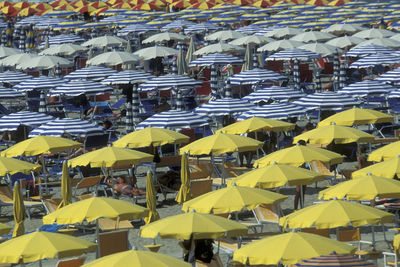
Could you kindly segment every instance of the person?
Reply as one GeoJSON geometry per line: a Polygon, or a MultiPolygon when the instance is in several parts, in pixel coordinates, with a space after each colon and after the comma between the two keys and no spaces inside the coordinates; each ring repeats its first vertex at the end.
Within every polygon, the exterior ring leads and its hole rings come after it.
{"type": "Polygon", "coordinates": [[[171,107],[167,101],[167,98],[165,97],[161,97],[160,102],[158,105],[153,108],[153,112],[158,113],[165,111],[167,111],[171,109],[171,107]]]}
{"type": "Polygon", "coordinates": [[[176,191],[178,191],[179,190],[181,185],[181,181],[179,173],[171,170],[164,174],[163,174],[157,178],[159,183],[167,187],[176,191]]]}
{"type": "Polygon", "coordinates": [[[371,165],[371,162],[368,162],[367,159],[367,155],[366,150],[367,150],[365,146],[359,146],[358,151],[357,161],[358,163],[358,169],[362,169],[363,168],[371,165]]]}
{"type": "Polygon", "coordinates": [[[213,250],[213,239],[198,239],[194,240],[194,258],[191,258],[190,252],[192,248],[192,239],[188,239],[190,240],[184,240],[182,243],[183,247],[185,251],[184,261],[191,263],[193,263],[197,260],[201,261],[205,263],[211,263],[212,260],[214,255],[213,250]]]}
{"type": "MultiPolygon", "coordinates": [[[[126,182],[126,178],[120,175],[117,179],[117,183],[113,185],[113,189],[118,193],[124,195],[135,196],[139,196],[144,195],[147,193],[145,191],[138,188],[134,186],[136,183],[136,178],[133,174],[132,181],[133,185],[129,184],[126,182]]],[[[106,178],[104,182],[104,183],[108,185],[112,186],[112,182],[111,184],[106,178]]]]}

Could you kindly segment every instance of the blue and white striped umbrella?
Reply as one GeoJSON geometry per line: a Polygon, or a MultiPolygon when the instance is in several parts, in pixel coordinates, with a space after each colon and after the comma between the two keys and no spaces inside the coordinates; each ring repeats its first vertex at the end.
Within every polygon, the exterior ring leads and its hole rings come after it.
{"type": "Polygon", "coordinates": [[[50,96],[51,95],[56,95],[77,96],[83,94],[94,95],[103,94],[105,93],[114,90],[110,87],[97,82],[80,80],[74,80],[59,86],[49,91],[50,96]]]}
{"type": "Polygon", "coordinates": [[[173,29],[181,29],[188,28],[188,27],[196,25],[197,24],[189,21],[183,20],[176,20],[166,25],[161,28],[162,31],[167,31],[173,29]]]}
{"type": "Polygon", "coordinates": [[[150,25],[144,24],[134,24],[136,25],[131,25],[124,28],[118,31],[118,36],[123,36],[127,35],[131,33],[141,33],[154,32],[159,31],[158,29],[150,25]]]}
{"type": "Polygon", "coordinates": [[[400,90],[398,89],[393,91],[392,91],[386,96],[389,98],[400,98],[400,90]]]}
{"type": "Polygon", "coordinates": [[[253,69],[258,69],[259,67],[259,59],[255,48],[254,47],[253,56],[252,62],[253,64],[253,69]]]}
{"type": "Polygon", "coordinates": [[[247,101],[242,99],[230,98],[223,98],[214,100],[210,100],[209,102],[202,105],[195,109],[195,113],[212,117],[213,116],[220,116],[233,114],[245,112],[252,109],[256,107],[255,105],[247,101]]]}
{"type": "Polygon", "coordinates": [[[300,90],[300,77],[299,62],[297,58],[294,60],[293,69],[293,85],[295,90],[300,90]]]}
{"type": "Polygon", "coordinates": [[[205,23],[201,23],[190,26],[185,29],[184,30],[185,34],[190,33],[194,33],[209,32],[216,31],[222,29],[221,27],[214,24],[207,22],[203,22],[205,23]]]}
{"type": "Polygon", "coordinates": [[[139,87],[139,91],[163,90],[167,90],[173,88],[179,88],[177,89],[186,88],[191,88],[199,86],[203,85],[202,84],[201,82],[193,79],[189,77],[181,75],[167,74],[169,75],[159,76],[154,78],[146,82],[141,84],[139,87]]]}
{"type": "Polygon", "coordinates": [[[43,20],[43,17],[41,16],[37,16],[33,15],[33,16],[26,17],[16,23],[17,26],[21,26],[35,24],[43,20]]]}
{"type": "Polygon", "coordinates": [[[13,46],[17,48],[19,48],[19,42],[18,42],[20,37],[21,27],[14,27],[14,31],[12,35],[13,42],[13,46]]]}
{"type": "Polygon", "coordinates": [[[174,58],[172,64],[172,74],[174,75],[178,75],[177,60],[177,58],[174,58]]]}
{"type": "Polygon", "coordinates": [[[396,68],[396,69],[389,71],[381,75],[374,80],[381,82],[386,82],[390,83],[391,82],[396,83],[400,81],[400,68],[396,68]]]}
{"type": "Polygon", "coordinates": [[[211,65],[210,82],[211,95],[211,99],[213,100],[217,99],[219,95],[218,88],[218,79],[216,67],[215,65],[211,65]]]}
{"type": "Polygon", "coordinates": [[[243,120],[255,117],[274,119],[287,119],[293,117],[297,117],[305,115],[306,111],[302,106],[299,106],[292,103],[274,103],[257,107],[240,115],[237,120],[243,120]]]}
{"type": "Polygon", "coordinates": [[[242,27],[239,28],[235,30],[235,31],[245,34],[250,35],[254,34],[260,30],[260,27],[255,25],[250,24],[250,25],[242,27]]]}
{"type": "Polygon", "coordinates": [[[209,124],[210,122],[209,118],[189,111],[171,110],[156,114],[148,118],[136,126],[136,130],[142,129],[148,127],[172,129],[190,128],[204,126],[209,124]]]}
{"type": "Polygon", "coordinates": [[[306,95],[302,92],[298,90],[294,90],[291,88],[275,86],[271,86],[273,87],[263,87],[254,92],[253,92],[246,96],[242,98],[253,103],[257,103],[262,101],[267,102],[271,100],[273,100],[281,102],[286,102],[291,100],[300,98],[305,96],[306,95]]]}
{"type": "Polygon", "coordinates": [[[348,94],[353,96],[362,97],[366,97],[366,96],[374,94],[374,95],[379,94],[387,94],[392,91],[397,89],[396,88],[388,84],[383,83],[375,80],[365,80],[363,81],[351,84],[343,88],[339,91],[339,93],[344,94],[348,94]]]}
{"type": "Polygon", "coordinates": [[[237,57],[230,55],[226,54],[214,53],[212,54],[208,54],[201,57],[191,62],[190,61],[189,67],[198,66],[203,66],[220,65],[224,65],[229,64],[234,65],[241,64],[245,61],[237,57]]]}
{"type": "Polygon", "coordinates": [[[145,82],[151,79],[155,78],[156,77],[148,73],[142,71],[130,70],[126,70],[114,74],[101,81],[101,83],[107,85],[128,84],[140,83],[145,82]]]}
{"type": "Polygon", "coordinates": [[[41,91],[40,94],[40,98],[38,112],[41,113],[47,113],[46,100],[46,93],[43,91],[41,91]]]}
{"type": "Polygon", "coordinates": [[[322,56],[314,52],[308,50],[296,48],[290,48],[292,49],[288,49],[277,52],[267,58],[266,57],[266,61],[273,60],[295,60],[293,59],[302,60],[306,60],[310,59],[319,58],[322,56]]]}
{"type": "Polygon", "coordinates": [[[23,92],[35,90],[47,90],[52,89],[58,86],[65,84],[67,81],[62,79],[46,76],[42,76],[38,77],[35,78],[31,77],[30,78],[30,79],[23,81],[20,83],[14,86],[13,89],[23,92]]]}
{"type": "Polygon", "coordinates": [[[228,80],[226,80],[225,85],[225,92],[224,94],[225,98],[232,98],[233,96],[231,88],[231,82],[228,80]]]}
{"type": "Polygon", "coordinates": [[[32,76],[26,74],[21,72],[7,71],[5,72],[1,72],[0,75],[0,82],[3,83],[17,84],[23,81],[32,79],[32,76]]]}
{"type": "Polygon", "coordinates": [[[25,29],[21,29],[20,35],[19,38],[18,47],[21,52],[25,52],[25,46],[26,38],[25,29]]]}
{"type": "Polygon", "coordinates": [[[340,61],[339,79],[339,88],[342,88],[346,86],[347,79],[346,70],[346,63],[343,59],[342,61],[340,61]]]}
{"type": "Polygon", "coordinates": [[[5,131],[13,131],[17,130],[18,126],[23,125],[33,127],[37,127],[41,125],[50,121],[54,120],[54,117],[43,113],[34,112],[26,111],[20,111],[18,112],[9,114],[4,116],[0,118],[0,132],[5,131]]]}
{"type": "Polygon", "coordinates": [[[336,89],[337,88],[340,75],[340,59],[338,51],[335,54],[334,52],[333,65],[333,75],[335,86],[334,84],[335,91],[336,89]]]}
{"type": "Polygon", "coordinates": [[[126,133],[129,133],[133,131],[134,129],[132,113],[132,103],[128,101],[126,103],[126,116],[125,120],[126,129],[126,133]]]}
{"type": "MultiPolygon", "coordinates": [[[[71,43],[82,42],[86,41],[84,39],[76,35],[70,34],[59,34],[61,35],[51,36],[49,38],[49,45],[57,45],[71,43]]],[[[45,45],[45,41],[40,44],[40,47],[42,47],[45,45]]]]}
{"type": "Polygon", "coordinates": [[[97,66],[90,66],[88,67],[76,70],[72,72],[65,76],[64,77],[65,79],[72,80],[80,80],[84,79],[88,80],[99,81],[104,79],[109,76],[117,73],[117,71],[110,68],[97,66]]]}
{"type": "Polygon", "coordinates": [[[133,86],[132,95],[132,119],[134,124],[136,124],[140,122],[139,109],[140,103],[139,98],[138,89],[136,85],[133,86]]]}
{"type": "Polygon", "coordinates": [[[390,54],[394,53],[394,50],[390,48],[383,46],[382,46],[371,44],[363,46],[355,47],[351,49],[346,53],[345,52],[345,56],[354,57],[364,57],[369,55],[378,54],[390,54]]]}
{"type": "Polygon", "coordinates": [[[51,29],[57,25],[62,22],[66,22],[70,20],[68,20],[63,18],[48,18],[42,17],[42,20],[38,22],[36,22],[34,26],[36,30],[37,29],[43,30],[46,29],[51,29]]]}
{"type": "Polygon", "coordinates": [[[9,99],[21,97],[23,97],[25,96],[21,93],[13,89],[0,86],[0,99],[9,99]]]}
{"type": "Polygon", "coordinates": [[[265,81],[277,81],[283,79],[285,79],[285,77],[275,72],[269,70],[257,68],[254,68],[254,69],[238,73],[229,78],[230,81],[232,85],[252,84],[259,83],[265,81]]]}
{"type": "Polygon", "coordinates": [[[182,94],[182,92],[178,90],[176,100],[176,110],[179,111],[183,111],[185,110],[182,94]]]}
{"type": "Polygon", "coordinates": [[[4,29],[3,31],[2,29],[1,38],[1,45],[3,46],[7,46],[7,38],[6,29],[4,29]]]}
{"type": "Polygon", "coordinates": [[[352,68],[366,68],[373,67],[376,65],[384,65],[399,64],[400,62],[400,55],[398,54],[385,54],[377,53],[379,54],[375,54],[367,56],[366,56],[352,63],[349,67],[352,68]]]}
{"type": "Polygon", "coordinates": [[[326,110],[324,109],[340,110],[346,107],[351,107],[360,105],[361,101],[356,99],[349,95],[343,93],[325,92],[320,93],[316,93],[308,95],[297,100],[292,103],[302,106],[306,110],[312,110],[317,109],[326,110]]]}

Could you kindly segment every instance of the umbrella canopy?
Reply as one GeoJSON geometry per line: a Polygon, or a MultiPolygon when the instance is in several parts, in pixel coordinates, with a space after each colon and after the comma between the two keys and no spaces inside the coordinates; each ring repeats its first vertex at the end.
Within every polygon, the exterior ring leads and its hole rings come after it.
{"type": "Polygon", "coordinates": [[[308,110],[313,110],[317,109],[324,110],[340,110],[346,107],[353,107],[361,104],[361,101],[354,98],[349,94],[345,94],[345,92],[341,93],[341,94],[333,92],[322,92],[320,93],[316,93],[308,95],[297,100],[292,103],[299,105],[308,110]]]}
{"type": "Polygon", "coordinates": [[[188,40],[188,37],[184,35],[176,33],[168,32],[165,32],[161,33],[155,34],[147,38],[142,41],[142,44],[155,43],[159,43],[173,40],[174,41],[184,41],[188,40]]]}
{"type": "Polygon", "coordinates": [[[371,174],[377,176],[381,176],[387,178],[392,178],[399,177],[400,173],[400,156],[398,155],[396,156],[379,163],[374,164],[370,166],[363,168],[352,173],[352,178],[357,178],[365,176],[371,174]]]}
{"type": "Polygon", "coordinates": [[[343,254],[350,254],[356,249],[353,246],[328,238],[313,234],[298,232],[293,232],[276,235],[252,242],[235,251],[233,255],[233,260],[244,264],[255,265],[276,265],[280,263],[286,265],[293,264],[305,259],[335,252],[343,254]],[[266,253],[267,250],[271,253],[266,253]]]}
{"type": "Polygon", "coordinates": [[[190,62],[189,67],[198,66],[203,66],[220,65],[224,65],[229,64],[233,65],[238,64],[242,64],[243,60],[237,57],[230,55],[218,53],[215,53],[211,54],[205,55],[195,60],[190,62]]]}
{"type": "Polygon", "coordinates": [[[65,133],[73,136],[83,136],[81,137],[87,136],[100,135],[104,134],[104,128],[100,126],[95,123],[84,120],[69,118],[64,118],[60,119],[57,119],[46,123],[40,126],[29,133],[29,137],[35,137],[41,135],[62,137],[65,133]]]}
{"type": "Polygon", "coordinates": [[[232,86],[233,85],[252,84],[259,83],[265,81],[275,81],[285,79],[285,77],[275,72],[269,70],[257,68],[254,68],[254,69],[243,71],[230,77],[229,80],[232,86]]]}
{"type": "Polygon", "coordinates": [[[265,189],[274,188],[283,186],[287,185],[291,186],[298,185],[307,185],[316,182],[325,180],[324,175],[302,168],[286,165],[273,163],[273,164],[247,172],[239,176],[232,180],[232,182],[239,186],[255,187],[265,189]]]}
{"type": "Polygon", "coordinates": [[[237,152],[254,151],[262,147],[263,143],[254,139],[242,136],[235,135],[222,133],[218,133],[213,135],[199,139],[185,146],[180,149],[180,153],[187,153],[191,155],[213,154],[214,155],[232,152],[237,152]]]}
{"type": "Polygon", "coordinates": [[[0,65],[2,66],[6,66],[13,67],[29,60],[30,60],[38,55],[35,54],[21,53],[20,54],[16,54],[8,56],[0,60],[0,65]]]}
{"type": "Polygon", "coordinates": [[[375,55],[370,55],[362,58],[352,63],[349,67],[352,68],[366,68],[373,67],[377,65],[381,65],[385,66],[388,65],[397,64],[400,60],[400,55],[398,54],[390,55],[392,54],[373,54],[375,55]]]}
{"type": "Polygon", "coordinates": [[[0,73],[0,81],[1,83],[5,83],[16,84],[21,82],[32,78],[32,76],[26,74],[21,72],[7,71],[0,73]]]}
{"type": "Polygon", "coordinates": [[[18,54],[22,53],[17,49],[3,46],[0,46],[0,58],[2,58],[12,55],[18,54]]]}
{"type": "Polygon", "coordinates": [[[310,31],[306,32],[300,33],[293,37],[289,39],[291,40],[308,43],[306,42],[319,42],[329,40],[336,37],[335,35],[324,32],[314,31],[310,31]]]}
{"type": "Polygon", "coordinates": [[[366,40],[356,45],[355,47],[358,47],[372,44],[375,45],[383,46],[393,48],[398,48],[400,45],[400,41],[395,40],[391,38],[374,38],[376,39],[372,39],[366,40]]]}
{"type": "Polygon", "coordinates": [[[315,43],[311,43],[300,46],[299,48],[314,52],[321,55],[323,57],[331,56],[336,53],[339,52],[341,53],[342,51],[338,47],[331,45],[327,44],[315,43]]]}
{"type": "Polygon", "coordinates": [[[97,82],[81,80],[72,80],[49,91],[50,96],[51,95],[57,95],[78,96],[84,94],[92,95],[103,94],[106,92],[111,91],[114,89],[110,87],[97,82]]]}
{"type": "Polygon", "coordinates": [[[330,125],[334,124],[339,125],[348,126],[368,124],[381,123],[393,122],[393,116],[375,110],[369,109],[352,108],[348,110],[337,113],[323,120],[318,123],[318,127],[330,125]]]}
{"type": "Polygon", "coordinates": [[[13,89],[9,88],[7,88],[0,86],[0,99],[9,99],[21,97],[25,97],[23,96],[25,95],[13,89]]]}
{"type": "Polygon", "coordinates": [[[243,37],[245,37],[245,35],[239,32],[230,30],[226,30],[222,31],[219,31],[206,36],[205,37],[204,39],[208,41],[223,41],[227,40],[236,39],[243,37]]]}
{"type": "Polygon", "coordinates": [[[218,130],[218,132],[233,134],[242,134],[251,132],[264,131],[268,131],[277,132],[293,130],[295,126],[294,124],[286,122],[270,119],[261,118],[257,117],[254,117],[234,123],[227,126],[218,130]]]}
{"type": "Polygon", "coordinates": [[[24,92],[35,90],[47,90],[52,89],[63,84],[67,82],[67,81],[62,79],[46,76],[40,76],[38,77],[37,77],[22,81],[23,82],[16,84],[18,85],[13,86],[13,89],[24,92]]]}
{"type": "Polygon", "coordinates": [[[1,256],[0,257],[0,261],[6,263],[13,263],[17,264],[22,263],[27,263],[37,261],[48,258],[60,258],[76,256],[86,253],[95,251],[97,247],[97,244],[75,237],[63,234],[37,231],[32,233],[23,235],[9,240],[1,244],[0,245],[1,256]]]}
{"type": "Polygon", "coordinates": [[[114,52],[109,52],[98,55],[88,60],[86,63],[88,66],[93,65],[98,65],[115,66],[121,64],[133,64],[140,60],[139,57],[131,53],[125,52],[120,52],[112,51],[114,52]]]}
{"type": "Polygon", "coordinates": [[[366,39],[380,38],[384,38],[393,36],[396,34],[393,32],[388,30],[382,29],[367,29],[354,34],[353,36],[366,39]]]}
{"type": "Polygon", "coordinates": [[[389,223],[393,221],[393,214],[368,206],[352,202],[337,200],[329,201],[307,207],[290,214],[281,218],[279,224],[284,228],[288,228],[292,229],[299,228],[305,228],[314,227],[318,229],[345,227],[349,226],[358,227],[363,225],[372,224],[389,223]]]}
{"type": "Polygon", "coordinates": [[[62,67],[69,67],[73,65],[74,64],[70,61],[64,58],[55,56],[37,56],[27,61],[21,63],[21,64],[17,65],[17,69],[23,69],[21,70],[32,69],[37,69],[41,70],[46,69],[51,69],[57,67],[57,66],[62,67]]]}
{"type": "Polygon", "coordinates": [[[87,50],[87,48],[86,47],[70,43],[66,44],[53,45],[46,49],[45,49],[38,54],[41,55],[50,55],[57,56],[55,55],[66,56],[70,56],[76,53],[83,52],[87,50]]]}
{"type": "Polygon", "coordinates": [[[173,88],[188,88],[188,87],[192,88],[195,86],[201,86],[201,82],[184,75],[170,74],[166,74],[168,75],[160,76],[156,77],[147,81],[143,83],[139,86],[139,90],[144,91],[149,91],[157,89],[160,90],[167,90],[173,88]]]}
{"type": "Polygon", "coordinates": [[[229,42],[229,44],[233,45],[242,46],[249,44],[252,45],[259,45],[269,43],[275,41],[274,39],[263,36],[257,35],[251,35],[249,36],[245,36],[234,40],[229,42]]]}
{"type": "Polygon", "coordinates": [[[188,212],[193,209],[202,213],[212,213],[216,214],[229,213],[241,211],[244,209],[251,210],[262,204],[268,205],[277,203],[285,200],[288,196],[261,189],[233,185],[231,186],[210,192],[183,203],[182,210],[188,212]]]}
{"type": "Polygon", "coordinates": [[[20,111],[18,112],[9,114],[4,116],[0,118],[0,130],[3,131],[15,131],[21,125],[22,125],[33,127],[41,126],[40,125],[55,119],[53,117],[43,113],[24,111],[20,111]]]}
{"type": "Polygon", "coordinates": [[[181,157],[181,185],[176,197],[174,200],[180,204],[192,199],[192,193],[190,183],[190,172],[189,168],[188,157],[186,153],[183,153],[181,157]]]}
{"type": "Polygon", "coordinates": [[[252,117],[256,117],[274,119],[286,119],[290,117],[297,117],[305,114],[306,110],[301,106],[290,103],[276,103],[262,106],[259,106],[253,109],[243,113],[238,118],[238,120],[242,120],[247,119],[252,117]]]}
{"type": "Polygon", "coordinates": [[[359,201],[364,200],[375,200],[376,197],[383,198],[399,198],[400,194],[400,182],[395,180],[389,179],[383,177],[368,175],[364,176],[361,176],[356,179],[349,180],[331,187],[327,189],[320,191],[318,198],[323,200],[336,199],[357,200],[359,201]]]}
{"type": "Polygon", "coordinates": [[[319,58],[322,57],[318,54],[314,52],[308,50],[296,48],[292,48],[284,50],[275,53],[267,58],[266,57],[266,61],[273,60],[295,60],[293,59],[302,60],[307,60],[315,58],[319,58]]]}
{"type": "Polygon", "coordinates": [[[354,25],[350,24],[345,24],[337,23],[339,24],[334,24],[325,29],[321,30],[324,32],[325,32],[337,35],[346,34],[353,34],[360,31],[361,30],[359,26],[354,25]]]}
{"type": "Polygon", "coordinates": [[[72,188],[71,179],[69,175],[69,171],[68,168],[66,160],[65,162],[64,160],[62,169],[61,186],[62,200],[58,207],[59,208],[65,207],[66,206],[72,203],[72,188]]]}
{"type": "Polygon", "coordinates": [[[51,224],[55,223],[60,224],[70,224],[95,221],[100,218],[106,218],[124,220],[130,220],[142,218],[148,215],[148,210],[142,207],[126,201],[102,197],[94,197],[76,202],[59,209],[43,217],[43,224],[51,224]]]}
{"type": "Polygon", "coordinates": [[[138,56],[142,59],[144,60],[148,60],[159,57],[163,57],[177,55],[179,51],[176,49],[171,48],[167,47],[159,46],[155,46],[153,47],[149,47],[138,50],[134,52],[134,55],[138,56]]]}
{"type": "Polygon", "coordinates": [[[155,78],[156,77],[148,73],[142,71],[130,70],[126,70],[111,75],[101,81],[101,83],[107,85],[128,84],[140,83],[145,82],[151,79],[155,78]]]}
{"type": "Polygon", "coordinates": [[[68,149],[79,148],[82,144],[65,138],[48,136],[37,136],[39,137],[30,138],[16,144],[1,152],[1,157],[15,157],[23,155],[26,156],[33,156],[45,153],[56,153],[68,150],[68,149]]]}
{"type": "Polygon", "coordinates": [[[393,91],[397,88],[388,84],[384,84],[383,82],[371,80],[364,80],[366,81],[357,82],[349,85],[343,88],[339,91],[342,94],[348,94],[353,96],[364,97],[365,97],[372,94],[387,94],[393,91]]]}
{"type": "Polygon", "coordinates": [[[25,232],[24,222],[26,217],[25,212],[24,200],[21,194],[21,191],[19,182],[15,182],[13,190],[13,213],[15,224],[14,230],[12,236],[14,238],[23,235],[25,232]]]}
{"type": "Polygon", "coordinates": [[[386,145],[382,147],[371,152],[368,157],[368,161],[381,161],[390,159],[395,157],[399,155],[398,150],[399,152],[400,146],[400,141],[398,141],[386,145]]]}
{"type": "Polygon", "coordinates": [[[0,157],[0,176],[5,176],[8,174],[13,174],[21,172],[27,174],[31,173],[31,171],[37,171],[41,169],[41,165],[34,164],[24,161],[12,158],[0,157]]]}
{"type": "Polygon", "coordinates": [[[341,37],[338,37],[330,40],[325,43],[339,48],[343,48],[352,46],[357,45],[366,40],[364,39],[352,36],[345,36],[341,37]]]}
{"type": "Polygon", "coordinates": [[[291,40],[280,40],[278,41],[271,42],[262,46],[257,49],[258,52],[273,51],[278,51],[283,50],[296,48],[301,46],[305,44],[302,42],[291,40]]]}
{"type": "Polygon", "coordinates": [[[96,81],[101,80],[109,76],[117,73],[117,71],[110,68],[97,66],[91,66],[76,70],[70,73],[64,77],[65,79],[72,80],[92,80],[96,81]]]}
{"type": "Polygon", "coordinates": [[[201,48],[193,53],[195,55],[205,55],[215,53],[224,53],[241,52],[245,49],[239,46],[222,42],[219,42],[219,43],[208,45],[201,48]]]}
{"type": "Polygon", "coordinates": [[[354,128],[346,126],[334,125],[325,125],[327,126],[322,126],[299,135],[294,137],[293,142],[294,144],[302,140],[308,143],[313,144],[330,144],[332,141],[336,144],[343,144],[355,142],[371,142],[375,140],[375,136],[354,128]]]}
{"type": "MultiPolygon", "coordinates": [[[[291,88],[275,86],[270,86],[272,87],[262,87],[260,88],[256,91],[242,98],[253,103],[257,103],[262,101],[264,102],[268,102],[272,100],[282,102],[286,102],[291,100],[294,99],[300,98],[305,96],[306,95],[302,92],[291,88]]],[[[269,105],[264,105],[264,107],[265,107],[269,105]]]]}
{"type": "Polygon", "coordinates": [[[382,82],[398,82],[400,79],[400,68],[397,68],[390,71],[386,72],[382,74],[378,77],[374,80],[376,81],[382,82]]]}
{"type": "Polygon", "coordinates": [[[89,47],[89,46],[94,47],[116,46],[118,46],[126,45],[127,41],[124,39],[114,36],[100,36],[102,37],[97,37],[89,40],[83,43],[82,42],[82,46],[89,47]]]}
{"type": "Polygon", "coordinates": [[[146,198],[147,208],[149,212],[148,216],[144,219],[146,224],[150,223],[159,219],[160,219],[160,217],[156,209],[157,199],[156,195],[156,191],[154,187],[152,173],[151,175],[151,171],[147,171],[146,186],[146,198]]]}
{"type": "Polygon", "coordinates": [[[346,267],[344,266],[361,267],[377,267],[376,265],[369,261],[364,260],[359,258],[358,256],[344,255],[339,255],[335,252],[333,252],[333,253],[329,255],[325,255],[308,259],[296,264],[296,266],[302,267],[321,266],[321,267],[326,266],[324,267],[333,266],[341,266],[346,267]]]}
{"type": "Polygon", "coordinates": [[[69,160],[68,165],[71,167],[81,166],[100,167],[117,168],[129,166],[143,162],[149,162],[153,160],[153,155],[134,150],[127,149],[123,148],[113,147],[105,147],[100,149],[86,153],[73,159],[69,160]]]}
{"type": "Polygon", "coordinates": [[[383,46],[373,45],[375,44],[371,44],[369,45],[355,47],[351,49],[346,53],[345,52],[345,56],[356,57],[363,57],[368,55],[381,53],[384,54],[391,54],[395,51],[393,49],[383,46]]]}
{"type": "MultiPolygon", "coordinates": [[[[81,37],[73,34],[59,34],[61,35],[49,36],[48,37],[48,45],[50,46],[64,44],[79,42],[82,42],[86,40],[81,37]]],[[[44,47],[46,43],[47,42],[42,42],[40,45],[40,47],[44,47]]]]}
{"type": "Polygon", "coordinates": [[[264,36],[269,37],[275,38],[277,39],[286,38],[297,35],[303,33],[303,31],[302,30],[291,27],[279,27],[277,28],[272,30],[264,34],[264,36]]]}
{"type": "Polygon", "coordinates": [[[197,239],[203,239],[210,238],[215,239],[219,237],[225,236],[229,237],[234,236],[239,236],[247,234],[247,226],[234,221],[223,218],[219,216],[208,214],[193,212],[186,213],[167,217],[160,220],[141,227],[139,234],[141,237],[148,238],[155,238],[158,236],[165,238],[182,239],[189,240],[190,238],[197,239]]]}
{"type": "Polygon", "coordinates": [[[344,158],[343,156],[337,153],[332,152],[325,149],[310,147],[301,145],[297,145],[292,147],[287,148],[276,151],[262,158],[255,161],[254,166],[258,168],[274,164],[274,162],[281,164],[285,164],[295,166],[300,166],[306,163],[317,160],[321,161],[325,163],[333,164],[337,164],[342,162],[344,158]]]}
{"type": "Polygon", "coordinates": [[[201,114],[202,115],[213,116],[230,115],[228,114],[239,113],[244,112],[255,108],[255,105],[247,101],[242,99],[238,99],[227,97],[219,99],[212,100],[200,106],[195,109],[195,113],[201,114]]]}

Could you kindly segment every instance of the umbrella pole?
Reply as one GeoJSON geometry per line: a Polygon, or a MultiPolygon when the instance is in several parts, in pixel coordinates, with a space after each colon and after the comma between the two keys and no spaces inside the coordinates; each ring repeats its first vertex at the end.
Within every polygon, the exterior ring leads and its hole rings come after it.
{"type": "Polygon", "coordinates": [[[42,169],[44,177],[45,185],[45,191],[47,195],[49,193],[47,183],[48,182],[47,179],[47,174],[45,165],[44,156],[45,155],[41,154],[40,157],[42,165],[42,169]]]}
{"type": "MultiPolygon", "coordinates": [[[[258,160],[259,157],[259,149],[256,150],[256,156],[258,160]]],[[[255,133],[255,139],[258,140],[257,134],[257,130],[255,133]]]]}
{"type": "Polygon", "coordinates": [[[42,262],[43,261],[39,260],[39,267],[42,267],[42,262]]]}
{"type": "Polygon", "coordinates": [[[300,185],[300,202],[301,208],[304,208],[304,202],[303,189],[303,185],[300,185]]]}
{"type": "Polygon", "coordinates": [[[95,243],[97,243],[96,255],[96,259],[99,258],[100,254],[99,241],[99,228],[98,219],[96,219],[96,228],[95,232],[96,230],[95,236],[96,240],[95,238],[95,243]]]}
{"type": "Polygon", "coordinates": [[[374,227],[375,226],[371,225],[372,237],[372,241],[373,251],[377,250],[376,249],[375,242],[375,236],[374,227]]]}

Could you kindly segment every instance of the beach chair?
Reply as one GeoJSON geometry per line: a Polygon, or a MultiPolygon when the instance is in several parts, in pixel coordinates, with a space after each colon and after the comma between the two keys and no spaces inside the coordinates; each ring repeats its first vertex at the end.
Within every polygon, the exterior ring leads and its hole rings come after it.
{"type": "Polygon", "coordinates": [[[61,198],[56,198],[52,199],[41,199],[41,201],[44,207],[47,214],[49,214],[55,211],[56,211],[62,200],[61,198]]]}
{"type": "Polygon", "coordinates": [[[189,163],[190,179],[192,180],[199,179],[203,179],[207,177],[211,177],[211,176],[213,173],[213,169],[209,161],[200,161],[196,162],[196,159],[189,159],[189,163]]]}
{"type": "Polygon", "coordinates": [[[209,263],[205,263],[199,260],[196,260],[196,262],[195,266],[198,267],[222,267],[223,265],[221,260],[219,256],[220,255],[215,254],[213,257],[212,261],[209,263]]]}
{"type": "Polygon", "coordinates": [[[357,229],[343,230],[338,230],[338,241],[346,242],[350,244],[357,245],[357,249],[354,254],[359,256],[361,259],[361,256],[368,256],[372,259],[375,260],[379,257],[382,252],[380,251],[370,251],[362,250],[361,248],[362,244],[366,244],[370,246],[374,246],[373,242],[361,240],[361,233],[359,228],[355,228],[357,229]]]}
{"type": "Polygon", "coordinates": [[[128,230],[118,230],[120,231],[116,231],[101,233],[99,234],[99,238],[98,242],[99,248],[99,256],[101,257],[120,252],[127,251],[129,248],[128,234],[128,230]]]}
{"type": "Polygon", "coordinates": [[[329,238],[330,236],[330,229],[324,229],[308,228],[302,228],[301,231],[302,232],[314,234],[329,238]]]}
{"type": "Polygon", "coordinates": [[[88,177],[85,177],[80,179],[76,184],[73,189],[73,197],[76,199],[80,200],[95,196],[97,195],[97,188],[99,184],[103,177],[104,176],[92,176],[88,177]],[[81,189],[87,190],[84,194],[79,195],[78,196],[77,191],[81,189]]]}
{"type": "MultiPolygon", "coordinates": [[[[262,225],[269,224],[274,224],[278,226],[279,230],[281,230],[281,229],[279,225],[279,220],[282,214],[279,204],[275,204],[267,205],[263,204],[261,205],[260,205],[254,209],[252,211],[256,220],[258,224],[262,225]]],[[[262,226],[261,231],[263,231],[263,227],[262,226]]]]}
{"type": "Polygon", "coordinates": [[[86,151],[87,149],[94,148],[102,148],[106,146],[107,146],[109,139],[109,135],[110,134],[106,133],[103,135],[87,136],[85,139],[83,146],[84,150],[86,151]]]}
{"type": "Polygon", "coordinates": [[[98,221],[99,227],[102,232],[112,231],[119,230],[127,230],[132,229],[134,228],[130,221],[128,220],[121,220],[123,221],[108,219],[110,218],[100,218],[98,221]]]}
{"type": "Polygon", "coordinates": [[[83,265],[86,259],[86,257],[80,257],[78,258],[66,259],[62,259],[57,262],[56,267],[79,267],[83,265]]]}
{"type": "Polygon", "coordinates": [[[192,198],[199,196],[212,191],[212,186],[213,180],[209,177],[204,179],[199,179],[191,180],[190,183],[192,195],[192,198]]]}

